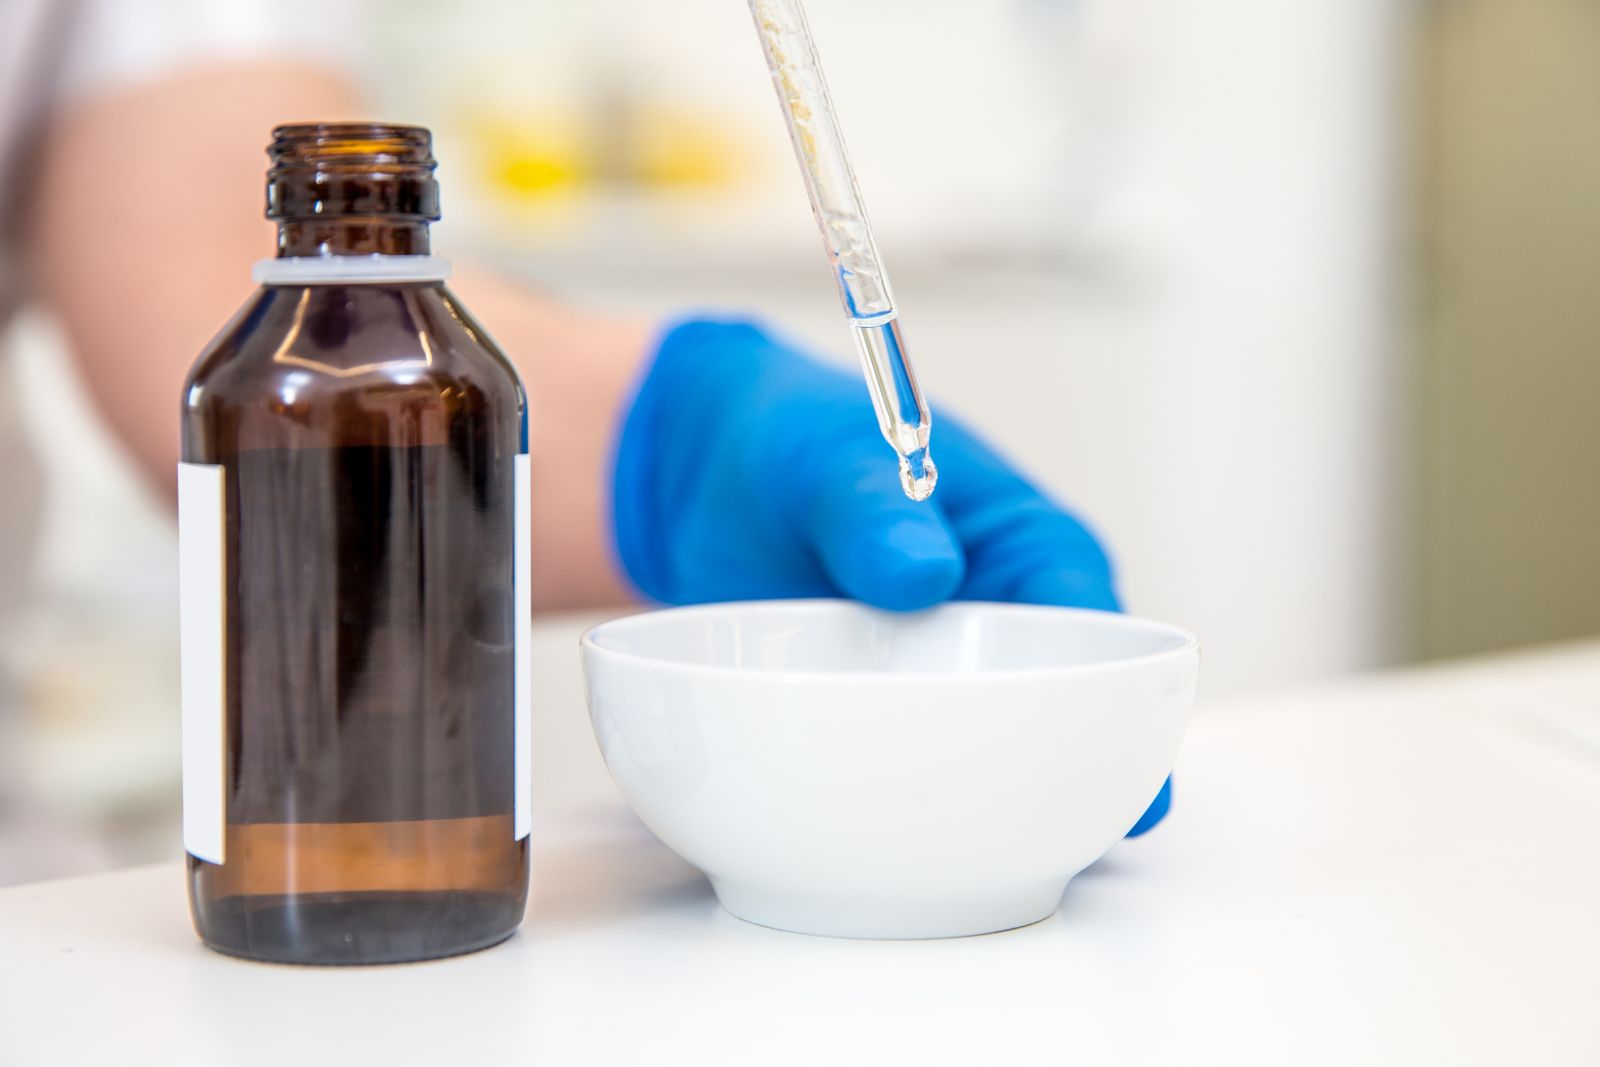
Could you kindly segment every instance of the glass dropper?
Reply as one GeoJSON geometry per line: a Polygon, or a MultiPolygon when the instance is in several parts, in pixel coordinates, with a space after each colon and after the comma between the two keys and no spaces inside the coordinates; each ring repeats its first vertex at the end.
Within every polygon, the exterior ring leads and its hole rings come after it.
{"type": "Polygon", "coordinates": [[[888,279],[875,243],[800,0],[748,0],[846,313],[883,436],[899,456],[900,480],[907,496],[921,502],[934,491],[938,473],[928,451],[931,419],[905,346],[888,279]]]}

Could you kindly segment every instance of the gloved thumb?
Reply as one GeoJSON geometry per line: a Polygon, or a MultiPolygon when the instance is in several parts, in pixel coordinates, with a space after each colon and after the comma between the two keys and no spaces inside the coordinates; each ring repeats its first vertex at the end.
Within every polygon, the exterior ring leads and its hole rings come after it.
{"type": "Polygon", "coordinates": [[[867,451],[857,445],[848,453],[818,465],[821,476],[804,519],[812,545],[825,572],[842,594],[884,609],[904,611],[926,608],[951,598],[960,586],[965,574],[965,557],[955,534],[940,508],[933,501],[913,502],[901,490],[892,453],[880,446],[867,451]]]}

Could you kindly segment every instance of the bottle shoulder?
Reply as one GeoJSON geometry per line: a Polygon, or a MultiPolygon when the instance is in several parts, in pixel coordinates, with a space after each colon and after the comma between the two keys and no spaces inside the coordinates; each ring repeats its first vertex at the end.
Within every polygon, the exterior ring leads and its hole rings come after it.
{"type": "Polygon", "coordinates": [[[450,429],[461,419],[488,419],[515,435],[527,403],[513,366],[440,284],[352,285],[265,286],[258,290],[198,358],[184,387],[183,412],[196,426],[231,427],[226,434],[253,448],[297,441],[391,442],[404,439],[436,440],[462,431],[450,429]]]}
{"type": "Polygon", "coordinates": [[[442,285],[353,285],[262,286],[198,357],[185,384],[185,406],[222,401],[249,403],[273,400],[290,403],[316,396],[410,396],[472,394],[522,401],[520,381],[509,361],[442,285]]]}

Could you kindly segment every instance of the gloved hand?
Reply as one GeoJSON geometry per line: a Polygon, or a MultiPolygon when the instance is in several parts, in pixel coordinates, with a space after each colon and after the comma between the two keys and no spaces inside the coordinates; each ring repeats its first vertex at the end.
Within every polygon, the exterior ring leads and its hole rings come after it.
{"type": "MultiPolygon", "coordinates": [[[[1119,610],[1109,563],[1095,537],[947,414],[936,413],[930,450],[940,474],[933,498],[920,504],[904,497],[892,451],[881,438],[865,385],[859,378],[809,360],[746,323],[688,321],[666,333],[626,415],[617,448],[613,510],[619,562],[644,595],[668,603],[842,595],[890,610],[915,610],[954,598],[1119,610]]],[[[1170,803],[1170,779],[1130,835],[1147,831],[1164,816],[1170,803]]]]}

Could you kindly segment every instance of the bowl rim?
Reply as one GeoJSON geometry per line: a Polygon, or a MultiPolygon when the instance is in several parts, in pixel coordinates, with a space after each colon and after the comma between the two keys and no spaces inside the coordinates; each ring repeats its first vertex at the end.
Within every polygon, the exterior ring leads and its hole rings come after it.
{"type": "Polygon", "coordinates": [[[926,610],[978,608],[999,609],[1021,613],[1071,614],[1122,628],[1160,631],[1180,640],[1175,647],[1145,654],[1075,664],[962,671],[933,668],[915,671],[863,670],[767,670],[735,665],[691,663],[605,647],[595,639],[599,631],[643,625],[664,615],[714,614],[731,610],[752,611],[810,611],[865,610],[891,616],[902,614],[843,598],[818,597],[714,602],[647,609],[613,618],[590,627],[579,637],[580,650],[588,657],[686,675],[757,678],[786,684],[816,683],[866,685],[893,684],[904,685],[908,679],[933,680],[943,684],[983,684],[998,680],[1074,676],[1143,667],[1198,655],[1201,646],[1197,635],[1178,626],[1140,616],[1083,608],[990,601],[949,601],[926,610]]]}

